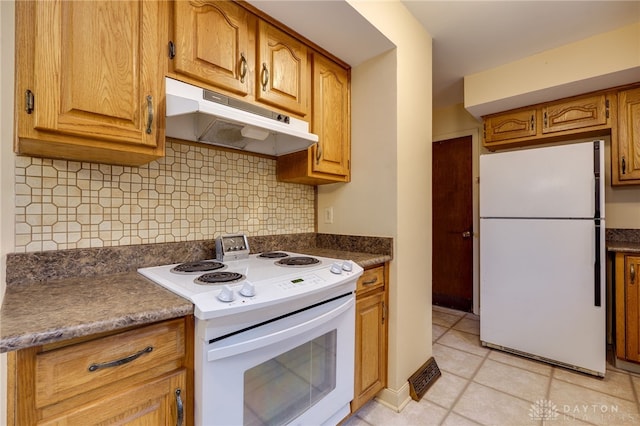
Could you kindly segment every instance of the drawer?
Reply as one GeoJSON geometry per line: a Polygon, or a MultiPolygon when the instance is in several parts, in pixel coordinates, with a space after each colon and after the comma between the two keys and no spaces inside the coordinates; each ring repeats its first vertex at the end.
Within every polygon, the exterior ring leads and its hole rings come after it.
{"type": "Polygon", "coordinates": [[[177,319],[135,329],[117,334],[67,346],[37,354],[35,363],[36,407],[41,408],[77,395],[132,376],[151,369],[157,369],[157,374],[164,373],[163,368],[170,371],[176,368],[176,361],[180,364],[185,354],[185,324],[183,319],[177,319]]]}
{"type": "Polygon", "coordinates": [[[384,288],[385,281],[384,280],[384,266],[372,268],[370,269],[366,269],[363,274],[359,279],[357,283],[356,294],[359,294],[380,288],[384,288]]]}

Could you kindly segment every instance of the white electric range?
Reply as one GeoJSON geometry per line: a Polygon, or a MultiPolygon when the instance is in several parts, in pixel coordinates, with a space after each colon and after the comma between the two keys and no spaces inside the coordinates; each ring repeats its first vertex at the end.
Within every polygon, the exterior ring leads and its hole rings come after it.
{"type": "Polygon", "coordinates": [[[242,253],[215,260],[142,268],[138,272],[160,285],[194,302],[196,319],[195,364],[195,425],[336,424],[349,414],[349,403],[353,397],[355,321],[355,287],[364,270],[356,262],[280,251],[249,255],[245,236],[244,245],[230,248],[242,253]]]}

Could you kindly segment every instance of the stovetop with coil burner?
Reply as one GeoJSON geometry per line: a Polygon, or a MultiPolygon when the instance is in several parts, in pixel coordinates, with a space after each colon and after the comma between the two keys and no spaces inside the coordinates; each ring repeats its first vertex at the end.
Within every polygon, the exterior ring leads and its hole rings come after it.
{"type": "Polygon", "coordinates": [[[286,302],[294,311],[296,307],[295,299],[311,300],[306,295],[317,294],[319,298],[323,292],[328,294],[334,289],[348,282],[348,286],[339,291],[355,291],[355,280],[362,274],[362,268],[354,262],[287,252],[278,251],[250,255],[245,259],[224,262],[209,260],[179,264],[158,266],[138,269],[139,273],[168,289],[194,302],[196,318],[206,319],[259,309],[286,302]]]}

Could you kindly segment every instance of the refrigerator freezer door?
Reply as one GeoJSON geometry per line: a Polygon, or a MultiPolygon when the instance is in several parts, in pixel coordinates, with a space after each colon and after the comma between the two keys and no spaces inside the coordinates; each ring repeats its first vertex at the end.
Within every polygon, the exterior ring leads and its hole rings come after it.
{"type": "MultiPolygon", "coordinates": [[[[593,218],[595,209],[594,142],[582,143],[480,155],[480,217],[540,217],[593,218]]],[[[604,194],[604,177],[603,173],[604,147],[603,141],[599,141],[598,158],[602,175],[599,183],[601,194],[604,194]]],[[[600,196],[600,216],[604,218],[604,197],[600,196]]]]}
{"type": "MultiPolygon", "coordinates": [[[[606,342],[605,325],[605,302],[599,308],[594,304],[595,221],[575,220],[481,219],[480,227],[481,269],[480,298],[481,308],[481,340],[490,345],[525,353],[584,371],[604,375],[606,342]]],[[[600,294],[603,302],[605,286],[601,285],[600,294]]],[[[604,242],[604,220],[600,230],[604,242]]],[[[599,276],[604,284],[604,267],[599,276]]],[[[604,245],[600,254],[604,260],[604,245]]]]}

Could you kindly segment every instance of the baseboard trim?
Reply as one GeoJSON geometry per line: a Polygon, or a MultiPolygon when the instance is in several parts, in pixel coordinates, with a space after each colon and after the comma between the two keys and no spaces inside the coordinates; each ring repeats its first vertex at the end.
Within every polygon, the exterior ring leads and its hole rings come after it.
{"type": "Polygon", "coordinates": [[[408,381],[399,389],[395,390],[388,388],[383,389],[375,397],[376,401],[389,408],[397,412],[401,412],[404,408],[411,400],[410,391],[410,387],[408,381]]]}

